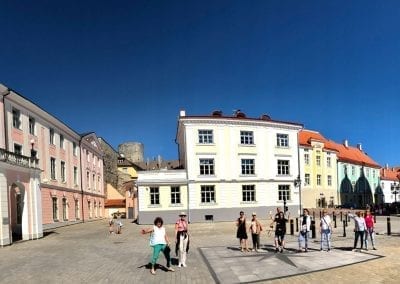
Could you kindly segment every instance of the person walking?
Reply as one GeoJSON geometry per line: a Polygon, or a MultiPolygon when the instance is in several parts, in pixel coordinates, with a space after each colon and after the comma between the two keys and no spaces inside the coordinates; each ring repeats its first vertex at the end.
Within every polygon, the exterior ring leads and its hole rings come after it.
{"type": "Polygon", "coordinates": [[[320,249],[322,252],[324,243],[325,241],[327,246],[327,251],[330,252],[331,250],[331,240],[332,228],[332,224],[331,219],[326,209],[323,210],[323,215],[320,221],[320,232],[321,236],[320,245],[320,249]]]}
{"type": "Polygon", "coordinates": [[[187,253],[189,249],[189,240],[188,227],[188,223],[186,220],[186,213],[182,211],[179,215],[179,219],[176,221],[175,226],[175,241],[176,245],[175,248],[175,252],[178,257],[179,262],[178,267],[187,267],[186,262],[187,257],[187,253]]]}
{"type": "Polygon", "coordinates": [[[366,228],[366,226],[365,219],[361,216],[361,212],[359,211],[357,211],[355,215],[349,212],[348,215],[348,216],[354,220],[355,228],[354,227],[355,237],[354,242],[353,251],[357,251],[357,246],[358,240],[359,238],[361,243],[360,246],[360,250],[364,249],[363,248],[364,242],[364,236],[366,228]]]}
{"type": "Polygon", "coordinates": [[[364,217],[366,225],[365,238],[365,247],[367,251],[368,249],[368,236],[370,239],[372,244],[373,250],[376,250],[375,245],[375,241],[374,224],[374,218],[371,213],[369,209],[366,211],[365,217],[364,217]]]}
{"type": "Polygon", "coordinates": [[[258,252],[258,251],[260,248],[260,234],[262,230],[262,226],[260,222],[258,220],[255,212],[252,213],[252,218],[249,230],[251,234],[252,238],[253,246],[252,251],[254,251],[258,252]]]}
{"type": "Polygon", "coordinates": [[[156,217],[154,221],[154,227],[146,229],[142,229],[141,232],[143,234],[151,233],[150,241],[150,245],[153,249],[153,252],[151,260],[151,274],[156,275],[155,269],[155,265],[158,259],[159,255],[161,251],[163,252],[167,261],[167,270],[172,272],[176,271],[171,267],[170,248],[170,242],[168,237],[166,233],[165,227],[163,227],[163,219],[160,217],[156,217]]]}
{"type": "Polygon", "coordinates": [[[283,212],[279,210],[277,214],[276,213],[275,218],[271,224],[271,227],[275,222],[275,235],[274,240],[275,248],[275,252],[279,252],[280,250],[281,254],[285,248],[285,239],[284,241],[286,230],[286,224],[288,220],[289,219],[286,219],[284,214],[283,212]]]}
{"type": "Polygon", "coordinates": [[[248,238],[247,234],[246,219],[243,211],[240,211],[240,215],[236,222],[237,229],[237,233],[236,235],[240,242],[240,248],[242,252],[246,252],[249,251],[247,244],[247,240],[248,238]]]}
{"type": "Polygon", "coordinates": [[[303,250],[302,242],[303,243],[304,241],[304,252],[307,252],[308,250],[308,242],[309,234],[311,226],[311,216],[310,218],[308,209],[303,209],[303,214],[301,217],[301,229],[299,233],[298,240],[299,246],[299,250],[297,251],[302,252],[303,250]]]}

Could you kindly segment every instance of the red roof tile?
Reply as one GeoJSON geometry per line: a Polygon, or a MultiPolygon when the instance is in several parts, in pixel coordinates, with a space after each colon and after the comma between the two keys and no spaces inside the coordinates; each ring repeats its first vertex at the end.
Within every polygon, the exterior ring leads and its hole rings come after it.
{"type": "Polygon", "coordinates": [[[125,203],[126,203],[125,199],[107,199],[105,202],[105,207],[125,207],[125,203]]]}

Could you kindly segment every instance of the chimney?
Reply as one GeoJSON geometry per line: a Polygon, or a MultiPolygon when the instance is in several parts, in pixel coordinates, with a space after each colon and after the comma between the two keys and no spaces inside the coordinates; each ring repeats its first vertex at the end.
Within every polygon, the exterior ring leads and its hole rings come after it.
{"type": "Polygon", "coordinates": [[[346,138],[343,142],[343,144],[347,149],[348,147],[348,141],[346,138]]]}
{"type": "Polygon", "coordinates": [[[180,117],[185,117],[186,115],[186,114],[185,110],[180,110],[180,117]]]}
{"type": "Polygon", "coordinates": [[[362,151],[362,145],[363,144],[359,143],[357,145],[358,150],[362,151]]]}

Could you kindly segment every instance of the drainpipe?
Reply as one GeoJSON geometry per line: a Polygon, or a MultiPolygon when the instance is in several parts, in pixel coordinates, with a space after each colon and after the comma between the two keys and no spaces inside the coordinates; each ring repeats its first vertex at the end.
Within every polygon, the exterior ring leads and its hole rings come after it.
{"type": "Polygon", "coordinates": [[[83,168],[82,161],[82,154],[81,150],[82,140],[82,136],[79,141],[79,151],[80,161],[81,175],[80,180],[81,178],[81,207],[82,223],[84,223],[84,202],[83,185],[83,175],[82,166],[83,168]]]}
{"type": "Polygon", "coordinates": [[[4,137],[5,149],[7,152],[9,148],[8,143],[8,126],[6,110],[5,105],[5,97],[9,95],[10,93],[10,92],[9,88],[6,88],[6,89],[2,94],[3,111],[4,121],[4,137]]]}

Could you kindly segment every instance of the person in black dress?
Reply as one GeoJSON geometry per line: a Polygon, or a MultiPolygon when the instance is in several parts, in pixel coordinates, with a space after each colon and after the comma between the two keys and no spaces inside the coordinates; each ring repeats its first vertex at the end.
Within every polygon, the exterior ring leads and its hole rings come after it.
{"type": "Polygon", "coordinates": [[[249,250],[247,246],[247,240],[248,238],[247,234],[246,219],[243,211],[240,211],[240,216],[237,220],[236,223],[237,229],[237,233],[236,235],[240,242],[240,247],[242,252],[246,251],[250,251],[249,250]]]}

